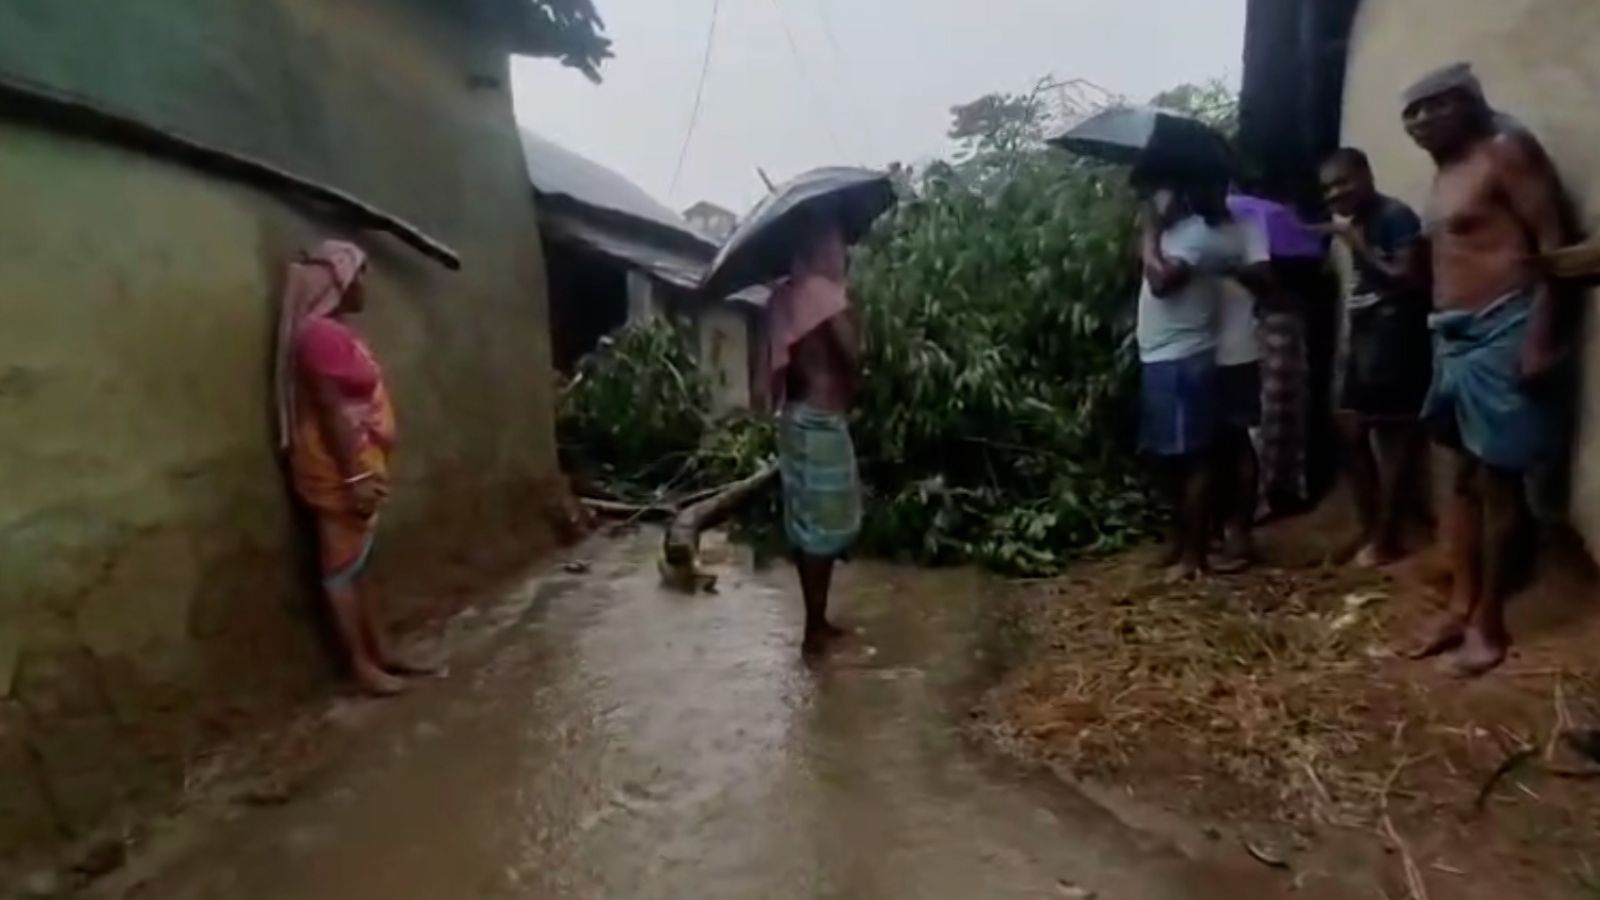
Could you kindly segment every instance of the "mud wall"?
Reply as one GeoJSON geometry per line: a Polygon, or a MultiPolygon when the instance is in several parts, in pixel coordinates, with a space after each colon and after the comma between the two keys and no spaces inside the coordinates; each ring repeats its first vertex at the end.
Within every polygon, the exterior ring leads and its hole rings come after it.
{"type": "MultiPolygon", "coordinates": [[[[294,250],[323,235],[347,233],[322,213],[158,159],[11,121],[0,124],[0,569],[0,859],[82,834],[128,804],[169,795],[217,741],[326,686],[332,673],[309,554],[279,475],[269,412],[270,339],[281,266],[294,250]]],[[[419,0],[144,0],[140,2],[22,0],[0,9],[0,65],[331,183],[415,222],[460,252],[465,269],[452,274],[383,236],[355,235],[374,255],[369,310],[361,323],[387,370],[401,422],[394,502],[383,523],[376,571],[404,617],[417,618],[450,603],[481,573],[525,559],[549,538],[540,514],[558,496],[543,264],[511,107],[504,54],[454,20],[435,18],[419,0]]]]}
{"type": "MultiPolygon", "coordinates": [[[[1361,5],[1349,46],[1343,140],[1369,152],[1382,187],[1421,208],[1432,176],[1431,161],[1406,138],[1401,125],[1399,90],[1436,66],[1464,60],[1476,65],[1493,103],[1531,127],[1551,153],[1590,232],[1600,224],[1600,121],[1593,115],[1594,101],[1600,94],[1600,57],[1593,48],[1600,36],[1600,5],[1590,0],[1371,0],[1361,5]]],[[[1569,513],[1594,555],[1600,558],[1600,333],[1595,315],[1589,315],[1584,338],[1584,363],[1569,513]]]]}
{"type": "Polygon", "coordinates": [[[697,324],[700,368],[710,384],[712,409],[719,413],[738,410],[748,410],[751,406],[752,361],[749,336],[750,315],[745,308],[724,304],[711,304],[700,309],[697,324]]]}

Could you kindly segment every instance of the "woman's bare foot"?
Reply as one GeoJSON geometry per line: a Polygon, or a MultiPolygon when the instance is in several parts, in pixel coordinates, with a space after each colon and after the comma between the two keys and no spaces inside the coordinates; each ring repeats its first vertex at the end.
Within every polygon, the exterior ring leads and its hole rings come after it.
{"type": "Polygon", "coordinates": [[[407,688],[407,682],[374,665],[362,665],[355,668],[354,675],[357,682],[364,692],[374,697],[392,697],[404,692],[407,688]]]}
{"type": "Polygon", "coordinates": [[[1473,628],[1467,631],[1464,639],[1454,654],[1441,661],[1441,669],[1452,677],[1466,679],[1479,677],[1493,670],[1504,662],[1508,651],[1508,642],[1503,638],[1489,637],[1481,629],[1473,628]]]}
{"type": "Polygon", "coordinates": [[[401,654],[392,656],[383,663],[382,667],[386,672],[400,676],[427,677],[439,674],[443,668],[443,663],[437,659],[429,656],[410,656],[401,654]]]}
{"type": "Polygon", "coordinates": [[[1460,617],[1450,614],[1442,614],[1431,620],[1418,631],[1413,646],[1403,654],[1409,659],[1419,660],[1439,655],[1460,646],[1466,637],[1466,626],[1460,617]]]}

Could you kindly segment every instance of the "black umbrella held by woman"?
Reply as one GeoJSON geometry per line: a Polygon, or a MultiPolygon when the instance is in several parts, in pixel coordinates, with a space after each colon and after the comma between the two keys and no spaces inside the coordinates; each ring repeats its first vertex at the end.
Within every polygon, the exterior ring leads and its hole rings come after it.
{"type": "Polygon", "coordinates": [[[836,222],[848,243],[859,242],[877,218],[893,206],[897,198],[888,174],[864,169],[835,167],[814,169],[780,186],[753,209],[728,239],[702,281],[703,292],[721,298],[753,285],[767,283],[788,273],[795,248],[807,223],[819,220],[836,222]]]}

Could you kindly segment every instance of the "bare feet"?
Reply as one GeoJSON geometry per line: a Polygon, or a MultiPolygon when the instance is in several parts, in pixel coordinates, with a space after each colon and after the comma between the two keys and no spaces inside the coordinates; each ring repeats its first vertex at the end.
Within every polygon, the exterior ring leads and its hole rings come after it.
{"type": "Polygon", "coordinates": [[[382,667],[386,672],[401,676],[424,677],[436,675],[443,670],[443,663],[434,657],[420,656],[395,655],[383,662],[382,667]]]}
{"type": "Polygon", "coordinates": [[[1169,566],[1163,570],[1162,581],[1166,584],[1172,585],[1197,580],[1205,573],[1203,567],[1191,561],[1182,561],[1169,566]]]}
{"type": "Polygon", "coordinates": [[[392,697],[404,692],[407,688],[406,681],[375,666],[363,665],[355,667],[354,677],[364,692],[374,697],[392,697]]]}
{"type": "Polygon", "coordinates": [[[1403,654],[1409,659],[1419,660],[1439,655],[1460,646],[1466,636],[1466,627],[1461,618],[1452,614],[1441,614],[1433,619],[1418,631],[1413,646],[1403,654]]]}
{"type": "Polygon", "coordinates": [[[1209,564],[1209,570],[1220,575],[1233,575],[1242,573],[1250,569],[1255,564],[1252,557],[1224,552],[1213,559],[1209,564]]]}
{"type": "Polygon", "coordinates": [[[1150,565],[1153,570],[1164,571],[1173,567],[1181,562],[1183,554],[1182,548],[1173,542],[1168,542],[1157,555],[1152,558],[1150,565]]]}
{"type": "Polygon", "coordinates": [[[1508,642],[1503,638],[1489,637],[1481,629],[1473,628],[1468,630],[1458,650],[1449,657],[1441,661],[1441,669],[1450,676],[1465,679],[1479,677],[1493,670],[1504,662],[1508,651],[1508,642]]]}
{"type": "Polygon", "coordinates": [[[1367,534],[1364,533],[1340,544],[1332,557],[1334,562],[1340,565],[1352,564],[1365,551],[1373,545],[1367,534]]]}
{"type": "Polygon", "coordinates": [[[1366,569],[1376,569],[1392,564],[1398,560],[1399,555],[1391,549],[1385,548],[1377,544],[1369,544],[1362,547],[1355,555],[1352,560],[1352,564],[1356,567],[1366,569]]]}
{"type": "Polygon", "coordinates": [[[818,625],[808,626],[802,645],[802,654],[808,657],[815,657],[828,651],[835,643],[851,634],[848,630],[835,626],[830,622],[824,621],[818,625]]]}

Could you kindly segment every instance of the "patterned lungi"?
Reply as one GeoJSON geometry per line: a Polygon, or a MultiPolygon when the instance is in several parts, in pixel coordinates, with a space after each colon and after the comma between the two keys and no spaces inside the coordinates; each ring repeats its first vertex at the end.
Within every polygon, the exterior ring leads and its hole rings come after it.
{"type": "Polygon", "coordinates": [[[1262,414],[1257,439],[1263,497],[1305,499],[1308,495],[1306,480],[1306,448],[1309,407],[1309,371],[1305,321],[1298,313],[1269,312],[1262,315],[1259,333],[1262,347],[1262,414]]]}
{"type": "Polygon", "coordinates": [[[845,415],[819,410],[804,404],[789,404],[780,415],[778,438],[786,533],[794,550],[812,557],[837,557],[844,553],[858,536],[862,519],[861,492],[855,454],[845,415]]]}

